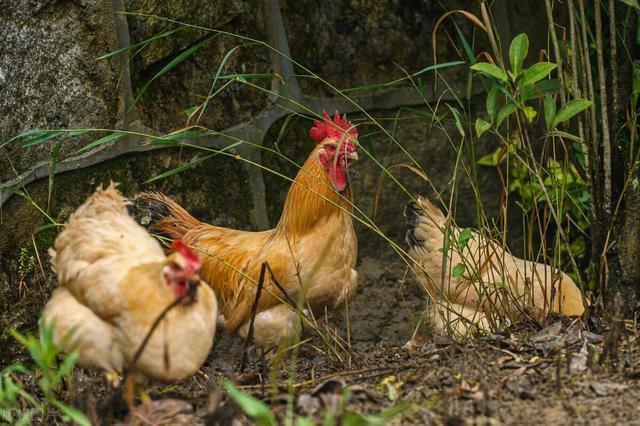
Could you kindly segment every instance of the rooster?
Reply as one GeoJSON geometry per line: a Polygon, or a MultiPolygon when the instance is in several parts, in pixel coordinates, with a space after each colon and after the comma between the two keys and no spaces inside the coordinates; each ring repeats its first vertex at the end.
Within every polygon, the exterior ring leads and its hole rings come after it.
{"type": "MultiPolygon", "coordinates": [[[[217,316],[217,300],[211,288],[202,285],[198,273],[202,261],[181,241],[174,241],[175,252],[166,257],[159,243],[131,218],[127,211],[127,202],[112,183],[107,189],[100,188],[73,213],[49,252],[59,283],[44,311],[45,323],[53,324],[55,341],[66,350],[79,349],[79,365],[103,370],[111,384],[116,386],[121,372],[127,370],[151,379],[166,381],[179,380],[197,371],[206,359],[214,340],[217,316]],[[167,312],[141,352],[137,353],[154,323],[167,308],[176,305],[167,312]]],[[[131,408],[135,390],[132,395],[128,391],[128,402],[131,408]]],[[[135,388],[135,383],[131,383],[127,390],[135,388]]]]}
{"type": "Polygon", "coordinates": [[[260,271],[267,265],[270,276],[256,302],[253,332],[256,349],[266,351],[283,342],[294,342],[301,331],[301,317],[285,302],[298,300],[314,314],[324,315],[325,310],[337,310],[350,301],[355,293],[357,282],[355,266],[357,254],[357,241],[351,218],[351,195],[349,179],[352,162],[357,160],[357,132],[353,125],[336,111],[333,119],[324,111],[324,121],[315,121],[308,134],[317,144],[297,174],[287,194],[282,214],[275,228],[259,232],[249,232],[208,225],[197,220],[171,199],[160,193],[144,193],[141,197],[148,202],[152,215],[152,229],[161,234],[174,239],[181,239],[204,255],[201,275],[213,288],[221,300],[223,320],[226,328],[247,340],[260,271]]]}
{"type": "Polygon", "coordinates": [[[447,222],[443,212],[425,198],[419,196],[417,201],[409,203],[405,210],[408,226],[406,237],[409,248],[408,255],[417,262],[416,275],[433,301],[425,313],[425,318],[438,334],[443,334],[450,329],[455,336],[464,336],[473,328],[486,332],[490,331],[497,314],[502,313],[511,321],[518,321],[526,314],[532,314],[535,319],[542,321],[549,312],[566,316],[581,316],[584,312],[582,293],[570,277],[562,271],[555,272],[549,265],[517,258],[509,253],[497,243],[474,231],[467,231],[465,236],[462,231],[454,226],[449,227],[449,243],[445,245],[445,229],[447,222]],[[456,274],[449,273],[456,267],[464,269],[456,274]],[[447,256],[443,260],[443,251],[448,245],[447,256]],[[443,272],[444,260],[448,267],[443,272]],[[444,288],[439,286],[444,279],[444,288]]]}

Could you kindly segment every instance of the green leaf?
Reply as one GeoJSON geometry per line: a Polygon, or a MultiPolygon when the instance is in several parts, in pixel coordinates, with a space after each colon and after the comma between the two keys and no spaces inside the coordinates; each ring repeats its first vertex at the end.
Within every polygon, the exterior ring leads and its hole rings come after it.
{"type": "Polygon", "coordinates": [[[194,167],[198,164],[207,160],[216,155],[216,152],[199,158],[197,158],[176,168],[172,169],[168,171],[155,176],[145,182],[146,184],[154,182],[174,175],[190,169],[194,167]]]}
{"type": "Polygon", "coordinates": [[[269,406],[262,402],[245,394],[237,388],[229,381],[224,381],[224,387],[230,397],[244,412],[248,416],[255,420],[256,423],[260,426],[277,426],[277,421],[269,406]]]}
{"type": "Polygon", "coordinates": [[[452,272],[453,276],[457,279],[461,279],[465,271],[465,265],[462,263],[457,263],[453,268],[452,272]]]}
{"type": "Polygon", "coordinates": [[[498,165],[500,161],[503,148],[499,147],[493,152],[485,155],[480,158],[477,163],[484,166],[494,166],[498,165]]]}
{"type": "MultiPolygon", "coordinates": [[[[548,134],[551,136],[568,139],[577,142],[582,142],[581,138],[579,136],[566,132],[555,129],[554,129],[548,134]]],[[[581,151],[579,154],[583,155],[582,154],[581,151]]]]}
{"type": "Polygon", "coordinates": [[[523,108],[523,112],[525,116],[529,122],[532,122],[536,115],[537,115],[537,111],[532,107],[530,106],[526,106],[523,108]]]}
{"type": "Polygon", "coordinates": [[[514,38],[511,43],[509,50],[509,56],[512,70],[515,76],[517,77],[521,71],[523,62],[528,53],[529,43],[528,37],[525,33],[521,33],[514,38]]]}
{"type": "Polygon", "coordinates": [[[72,421],[77,424],[81,426],[90,426],[92,425],[89,419],[79,410],[73,407],[66,405],[59,401],[54,401],[54,405],[55,405],[72,421]]]}
{"type": "Polygon", "coordinates": [[[499,127],[504,120],[505,119],[513,113],[517,109],[517,105],[513,102],[510,102],[501,108],[497,116],[496,127],[499,127]]]}
{"type": "Polygon", "coordinates": [[[71,371],[76,361],[80,354],[80,351],[75,350],[70,353],[66,355],[62,363],[59,368],[57,373],[60,378],[67,376],[71,371]]]}
{"type": "Polygon", "coordinates": [[[498,85],[494,85],[490,90],[487,96],[486,103],[486,109],[489,116],[492,122],[495,120],[497,109],[497,102],[498,96],[500,92],[500,89],[498,85]]]}
{"type": "Polygon", "coordinates": [[[134,99],[131,107],[137,104],[148,88],[154,81],[174,68],[195,53],[215,37],[215,34],[200,41],[178,55],[167,64],[146,83],[141,88],[134,99]]]}
{"type": "Polygon", "coordinates": [[[459,112],[456,108],[451,106],[452,105],[447,104],[447,106],[454,116],[456,126],[458,130],[463,138],[465,137],[465,133],[461,118],[459,112]]]}
{"type": "Polygon", "coordinates": [[[524,70],[522,80],[520,84],[523,86],[527,86],[535,83],[539,81],[548,76],[550,72],[557,68],[557,64],[552,63],[548,62],[539,62],[524,70]]]}
{"type": "Polygon", "coordinates": [[[579,113],[590,107],[593,103],[591,101],[584,99],[576,99],[568,102],[559,110],[552,121],[551,127],[553,128],[558,126],[560,124],[567,121],[579,113]]]}
{"type": "Polygon", "coordinates": [[[458,248],[461,249],[465,248],[470,240],[473,239],[473,234],[471,229],[470,228],[466,228],[462,230],[458,236],[458,248]]]}
{"type": "Polygon", "coordinates": [[[296,426],[314,426],[314,424],[312,420],[310,418],[306,417],[297,417],[294,424],[296,426]]]}
{"type": "Polygon", "coordinates": [[[124,131],[115,131],[110,134],[96,140],[84,146],[75,152],[74,155],[87,151],[94,148],[98,146],[109,142],[118,139],[126,134],[124,131]]]}
{"type": "Polygon", "coordinates": [[[243,141],[238,141],[223,148],[211,154],[209,154],[203,157],[197,158],[189,162],[178,167],[168,171],[155,176],[144,183],[149,183],[166,178],[190,169],[194,167],[198,164],[207,160],[219,154],[229,150],[243,143],[243,141]]]}
{"type": "Polygon", "coordinates": [[[506,73],[499,68],[495,65],[488,63],[484,62],[480,62],[475,64],[470,67],[472,70],[486,74],[506,83],[508,80],[506,73]]]}
{"type": "Polygon", "coordinates": [[[556,105],[555,101],[551,95],[547,93],[544,98],[544,116],[546,124],[548,128],[550,127],[556,114],[556,105]]]}
{"type": "MultiPolygon", "coordinates": [[[[24,148],[45,142],[58,136],[62,135],[65,132],[61,131],[53,131],[48,130],[44,131],[36,131],[38,136],[29,139],[20,145],[24,148]]],[[[17,137],[27,136],[29,132],[25,133],[27,134],[20,135],[17,137]]]]}
{"type": "Polygon", "coordinates": [[[619,0],[623,3],[631,7],[637,9],[635,10],[640,10],[640,5],[638,1],[639,0],[619,0]]]}
{"type": "Polygon", "coordinates": [[[491,127],[491,123],[490,123],[486,121],[481,118],[477,118],[475,123],[475,127],[478,138],[479,137],[491,127]]]}

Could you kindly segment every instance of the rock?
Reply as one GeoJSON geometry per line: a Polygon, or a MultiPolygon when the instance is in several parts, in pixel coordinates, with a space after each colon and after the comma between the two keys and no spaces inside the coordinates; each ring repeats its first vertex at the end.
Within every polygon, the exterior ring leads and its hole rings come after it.
{"type": "MultiPolygon", "coordinates": [[[[123,106],[123,92],[118,83],[119,71],[116,59],[96,60],[101,56],[118,48],[111,1],[99,0],[86,0],[81,2],[5,0],[0,11],[0,37],[2,44],[0,55],[0,125],[4,138],[10,138],[24,131],[33,129],[98,128],[112,128],[117,125],[119,111],[123,106]]],[[[0,156],[0,182],[15,178],[14,170],[21,172],[38,162],[49,159],[55,144],[60,138],[24,150],[18,143],[12,143],[6,148],[10,163],[5,155],[0,156]]],[[[87,142],[90,138],[77,138],[64,143],[60,156],[74,151],[87,142]]]]}

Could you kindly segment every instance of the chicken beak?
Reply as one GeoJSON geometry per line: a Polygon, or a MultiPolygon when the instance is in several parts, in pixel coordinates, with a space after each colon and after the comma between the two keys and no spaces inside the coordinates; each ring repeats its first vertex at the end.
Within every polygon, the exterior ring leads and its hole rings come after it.
{"type": "Polygon", "coordinates": [[[359,159],[358,155],[356,151],[350,151],[345,154],[345,156],[348,160],[355,161],[359,159]]]}

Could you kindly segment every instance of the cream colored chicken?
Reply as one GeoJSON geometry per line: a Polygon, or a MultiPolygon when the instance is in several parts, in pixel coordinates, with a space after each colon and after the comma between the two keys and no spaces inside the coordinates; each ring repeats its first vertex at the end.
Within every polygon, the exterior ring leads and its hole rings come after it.
{"type": "Polygon", "coordinates": [[[530,314],[539,321],[550,312],[567,316],[579,316],[585,313],[581,291],[568,275],[545,264],[521,259],[510,254],[496,242],[474,231],[463,233],[462,229],[450,225],[451,242],[443,272],[443,262],[444,234],[446,219],[442,211],[424,197],[419,197],[417,201],[409,204],[405,211],[409,229],[406,238],[410,248],[408,253],[417,263],[415,270],[419,281],[433,301],[425,313],[425,319],[437,333],[443,334],[450,330],[456,336],[464,336],[475,329],[486,332],[500,319],[505,319],[509,322],[517,322],[530,314]],[[453,270],[458,265],[464,265],[464,272],[453,275],[453,270]]]}
{"type": "Polygon", "coordinates": [[[164,381],[179,380],[197,371],[206,359],[214,340],[217,315],[217,303],[215,295],[209,286],[201,284],[198,273],[201,263],[197,256],[181,241],[174,245],[176,251],[167,257],[158,242],[130,217],[126,207],[128,203],[112,184],[106,189],[99,188],[70,218],[50,250],[51,261],[60,283],[44,309],[45,322],[54,324],[54,337],[67,351],[77,347],[79,351],[78,363],[83,366],[102,369],[112,381],[126,368],[131,370],[134,356],[154,322],[167,307],[178,299],[178,304],[162,319],[136,363],[134,370],[149,378],[164,381]],[[64,339],[70,332],[72,338],[64,339]]]}

